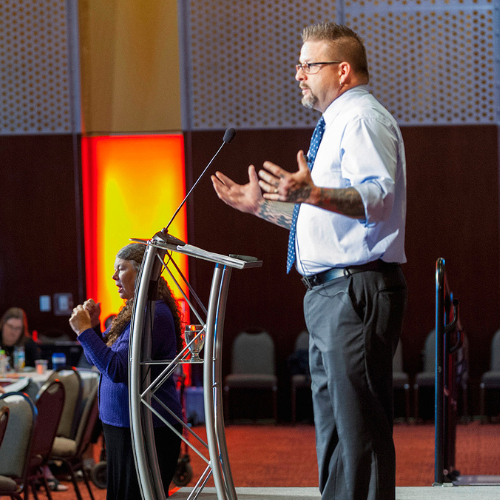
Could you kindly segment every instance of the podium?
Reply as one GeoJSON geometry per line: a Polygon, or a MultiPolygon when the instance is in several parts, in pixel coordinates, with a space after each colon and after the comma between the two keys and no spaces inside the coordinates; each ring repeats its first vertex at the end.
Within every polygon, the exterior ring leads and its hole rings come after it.
{"type": "Polygon", "coordinates": [[[152,419],[154,413],[194,451],[202,458],[207,465],[188,498],[190,500],[198,497],[209,478],[213,475],[218,500],[237,500],[231,473],[225,435],[222,396],[222,346],[224,322],[229,283],[232,269],[248,269],[262,266],[262,261],[251,257],[215,254],[187,244],[167,234],[160,232],[151,240],[132,240],[148,245],[139,274],[132,317],[129,351],[129,393],[130,423],[135,462],[143,500],[164,500],[165,496],[157,461],[152,419]],[[203,365],[205,422],[207,438],[205,442],[190,429],[187,424],[176,417],[155,395],[155,391],[165,380],[174,375],[180,364],[189,363],[190,346],[198,339],[194,339],[172,360],[151,360],[151,334],[154,315],[156,283],[164,269],[171,276],[199,323],[204,327],[205,340],[203,365]],[[184,254],[191,258],[201,259],[213,263],[214,269],[208,303],[206,309],[190,285],[180,272],[173,258],[173,254],[184,254]],[[197,441],[198,448],[176,431],[172,425],[161,417],[150,404],[153,398],[182,425],[184,430],[197,441]],[[174,265],[190,291],[190,297],[185,294],[171,269],[174,265]],[[161,364],[164,368],[156,379],[152,380],[149,367],[154,364],[161,364]],[[191,296],[194,297],[206,318],[204,319],[191,302],[191,296]],[[168,265],[164,262],[168,256],[168,265]]]}

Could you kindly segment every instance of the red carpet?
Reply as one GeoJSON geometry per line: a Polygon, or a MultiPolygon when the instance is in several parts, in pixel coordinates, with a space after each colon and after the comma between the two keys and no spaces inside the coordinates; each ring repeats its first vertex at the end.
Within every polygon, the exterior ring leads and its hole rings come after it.
{"type": "MultiPolygon", "coordinates": [[[[314,442],[314,427],[309,425],[285,426],[262,426],[258,425],[242,426],[235,426],[226,427],[226,435],[234,482],[236,487],[252,487],[256,486],[269,487],[317,487],[317,471],[314,442]]],[[[434,478],[434,427],[430,425],[413,425],[397,424],[394,429],[394,434],[397,458],[397,486],[430,486],[434,478]]],[[[500,475],[500,425],[481,425],[476,422],[466,425],[459,425],[457,432],[456,468],[464,475],[500,475]]],[[[194,474],[193,485],[205,467],[204,463],[193,451],[189,451],[194,474]]],[[[75,497],[72,485],[67,483],[70,488],[68,492],[54,492],[54,500],[73,500],[75,497]]],[[[95,500],[105,500],[105,491],[93,487],[95,500]]],[[[84,500],[90,498],[82,482],[81,490],[84,500]]],[[[194,429],[201,437],[205,436],[204,428],[194,429]]],[[[213,486],[213,481],[209,481],[208,485],[213,486]]]]}

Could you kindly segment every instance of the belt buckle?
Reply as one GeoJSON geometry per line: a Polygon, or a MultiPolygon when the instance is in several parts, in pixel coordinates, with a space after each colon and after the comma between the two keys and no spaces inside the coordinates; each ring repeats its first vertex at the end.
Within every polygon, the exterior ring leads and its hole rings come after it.
{"type": "Polygon", "coordinates": [[[315,286],[318,284],[317,281],[317,276],[315,275],[313,275],[309,277],[304,275],[302,278],[302,281],[308,290],[310,290],[315,286]]]}

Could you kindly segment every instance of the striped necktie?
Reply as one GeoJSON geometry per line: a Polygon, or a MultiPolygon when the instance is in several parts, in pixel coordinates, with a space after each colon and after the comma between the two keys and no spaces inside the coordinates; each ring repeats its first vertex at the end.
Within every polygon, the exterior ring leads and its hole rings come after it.
{"type": "MultiPolygon", "coordinates": [[[[314,163],[325,129],[325,121],[323,115],[318,122],[312,136],[309,150],[307,154],[307,161],[310,170],[312,170],[314,163]]],[[[289,236],[287,258],[287,273],[289,273],[296,259],[295,245],[296,225],[300,208],[300,204],[295,204],[292,219],[289,236]]]]}

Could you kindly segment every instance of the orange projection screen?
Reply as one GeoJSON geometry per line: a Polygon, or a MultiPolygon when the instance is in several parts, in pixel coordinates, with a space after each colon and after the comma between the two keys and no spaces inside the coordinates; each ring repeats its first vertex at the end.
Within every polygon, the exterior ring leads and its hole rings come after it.
{"type": "MultiPolygon", "coordinates": [[[[167,225],[185,195],[184,144],[182,135],[145,135],[133,136],[83,137],[82,142],[82,168],[87,296],[101,303],[103,321],[110,313],[117,313],[123,305],[112,278],[116,252],[130,242],[130,238],[150,239],[157,232],[167,225]]],[[[185,241],[187,236],[185,207],[182,208],[169,229],[169,233],[185,241]]],[[[187,257],[176,253],[174,259],[187,279],[187,257]]],[[[168,280],[175,297],[182,296],[165,271],[162,275],[168,280]]]]}

